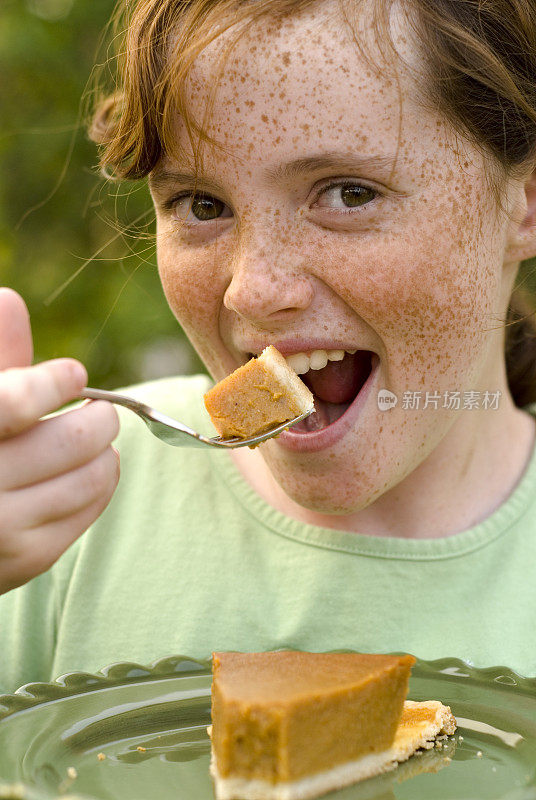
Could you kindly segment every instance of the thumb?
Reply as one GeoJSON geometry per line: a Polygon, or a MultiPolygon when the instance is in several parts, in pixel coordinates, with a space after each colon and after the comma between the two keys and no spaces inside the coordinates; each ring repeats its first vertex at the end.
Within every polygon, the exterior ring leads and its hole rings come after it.
{"type": "Polygon", "coordinates": [[[29,313],[25,303],[21,296],[13,290],[8,288],[0,288],[0,370],[15,367],[23,367],[31,365],[33,357],[33,345],[29,313]]]}

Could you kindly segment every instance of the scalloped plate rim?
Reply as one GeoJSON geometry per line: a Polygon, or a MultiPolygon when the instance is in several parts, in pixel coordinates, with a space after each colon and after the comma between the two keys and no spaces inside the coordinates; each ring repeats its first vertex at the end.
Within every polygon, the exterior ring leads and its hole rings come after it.
{"type": "MultiPolygon", "coordinates": [[[[128,661],[114,662],[93,673],[82,671],[66,672],[50,682],[32,682],[24,684],[13,693],[0,694],[0,722],[15,713],[54,700],[118,685],[148,679],[164,679],[183,674],[188,674],[195,671],[195,665],[210,674],[211,659],[199,659],[184,655],[175,655],[160,658],[146,665],[128,661]],[[187,663],[192,663],[192,669],[171,669],[172,665],[176,666],[187,663]]],[[[476,667],[459,658],[449,657],[427,660],[416,657],[417,661],[414,668],[428,670],[449,675],[445,670],[456,668],[458,672],[450,674],[454,678],[470,678],[498,683],[505,688],[519,689],[536,691],[536,677],[523,676],[510,667],[502,666],[476,667]],[[505,683],[496,679],[506,676],[513,683],[505,683]]],[[[351,650],[335,650],[330,652],[360,652],[351,650]]],[[[388,655],[401,655],[400,651],[388,655]]]]}

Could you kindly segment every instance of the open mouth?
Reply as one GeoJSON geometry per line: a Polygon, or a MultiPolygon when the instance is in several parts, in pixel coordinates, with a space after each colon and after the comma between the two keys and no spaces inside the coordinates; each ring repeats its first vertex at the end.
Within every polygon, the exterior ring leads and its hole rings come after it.
{"type": "Polygon", "coordinates": [[[314,395],[315,412],[301,422],[293,426],[292,432],[300,434],[317,432],[326,428],[339,420],[353,403],[356,399],[371,373],[373,352],[364,350],[358,350],[353,353],[344,351],[344,356],[339,360],[328,360],[324,367],[315,369],[314,364],[305,372],[299,375],[314,395]]]}
{"type": "Polygon", "coordinates": [[[373,352],[366,350],[315,350],[309,353],[301,352],[286,356],[287,363],[300,377],[314,395],[315,412],[299,423],[292,426],[291,434],[307,434],[316,433],[325,429],[339,420],[355,401],[368,379],[377,360],[377,356],[373,352]]]}

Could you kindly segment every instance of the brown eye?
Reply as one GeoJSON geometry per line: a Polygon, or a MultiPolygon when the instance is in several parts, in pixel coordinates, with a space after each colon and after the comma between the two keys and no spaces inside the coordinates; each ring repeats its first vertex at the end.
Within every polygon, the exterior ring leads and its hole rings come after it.
{"type": "Polygon", "coordinates": [[[213,197],[206,195],[195,195],[191,201],[191,211],[198,220],[204,221],[216,219],[221,215],[226,205],[221,201],[213,197]]]}
{"type": "Polygon", "coordinates": [[[341,198],[345,206],[350,207],[354,207],[363,205],[371,200],[375,198],[375,192],[368,187],[354,184],[341,186],[341,198]]]}
{"type": "Polygon", "coordinates": [[[376,190],[361,184],[355,183],[348,182],[344,183],[337,183],[326,187],[321,193],[316,203],[317,207],[341,210],[362,206],[370,202],[376,198],[378,194],[376,190]]]}
{"type": "Polygon", "coordinates": [[[223,216],[230,216],[229,210],[225,203],[212,196],[203,194],[194,194],[192,195],[184,195],[173,201],[172,208],[175,217],[186,222],[199,221],[211,221],[219,218],[223,216]],[[190,219],[192,215],[194,220],[190,219]]]}

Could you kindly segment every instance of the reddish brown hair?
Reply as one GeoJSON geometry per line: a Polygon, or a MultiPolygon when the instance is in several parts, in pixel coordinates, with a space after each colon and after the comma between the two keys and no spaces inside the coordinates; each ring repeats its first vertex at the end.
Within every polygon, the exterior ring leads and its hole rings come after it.
{"type": "MultiPolygon", "coordinates": [[[[428,76],[424,100],[440,110],[453,126],[493,159],[503,176],[534,169],[536,152],[536,1],[528,0],[403,0],[404,9],[425,55],[428,76]]],[[[146,178],[164,154],[174,152],[173,121],[178,113],[186,123],[195,150],[195,143],[207,138],[203,128],[188,118],[182,91],[191,65],[202,50],[223,31],[233,27],[238,38],[243,25],[266,14],[283,15],[312,4],[312,0],[174,0],[120,0],[114,20],[114,40],[119,43],[118,78],[114,91],[97,93],[97,107],[89,134],[101,147],[101,165],[106,174],[125,179],[146,178]]],[[[536,326],[529,296],[514,290],[506,321],[505,353],[509,386],[516,405],[522,406],[536,401],[536,326]]],[[[393,0],[376,0],[376,18],[386,22],[393,0]]]]}

